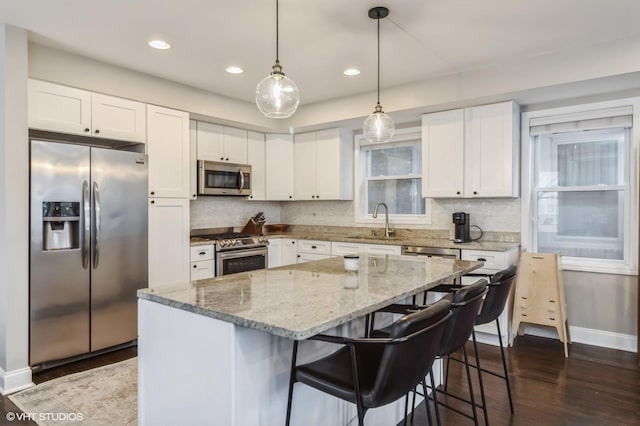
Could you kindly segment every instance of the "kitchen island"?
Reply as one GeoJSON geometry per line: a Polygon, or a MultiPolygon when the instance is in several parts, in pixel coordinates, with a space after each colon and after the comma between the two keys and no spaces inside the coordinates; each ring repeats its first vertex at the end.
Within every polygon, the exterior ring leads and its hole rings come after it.
{"type": "MultiPolygon", "coordinates": [[[[343,335],[362,335],[364,316],[392,303],[397,302],[481,267],[483,263],[448,259],[372,255],[360,254],[358,272],[345,272],[342,257],[186,283],[182,286],[139,290],[139,421],[141,425],[171,424],[270,425],[284,424],[292,344],[290,339],[303,340],[319,333],[343,335]]],[[[355,417],[355,406],[301,385],[295,385],[292,424],[346,424],[355,417]]],[[[402,417],[403,403],[395,403],[370,411],[365,424],[395,424],[402,417]]],[[[336,350],[336,345],[306,340],[299,346],[298,363],[304,363],[336,350]]]]}

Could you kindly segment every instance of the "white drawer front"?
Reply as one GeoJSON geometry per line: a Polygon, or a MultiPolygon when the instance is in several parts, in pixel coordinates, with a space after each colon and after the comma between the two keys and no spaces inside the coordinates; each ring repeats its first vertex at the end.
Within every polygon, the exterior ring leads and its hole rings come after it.
{"type": "Polygon", "coordinates": [[[190,260],[193,262],[207,260],[212,260],[214,257],[214,249],[213,245],[201,245],[197,246],[192,246],[190,253],[190,260]]]}
{"type": "Polygon", "coordinates": [[[331,256],[324,254],[306,253],[302,253],[297,255],[297,263],[301,263],[318,260],[326,259],[330,257],[331,256]]]}
{"type": "Polygon", "coordinates": [[[208,260],[206,261],[191,262],[191,274],[190,276],[192,281],[197,280],[209,278],[213,278],[215,276],[214,265],[214,260],[208,260]]]}
{"type": "Polygon", "coordinates": [[[356,243],[340,242],[331,242],[331,256],[342,256],[350,254],[356,254],[364,251],[363,244],[356,243]]]}
{"type": "Polygon", "coordinates": [[[371,254],[384,254],[401,255],[401,246],[386,245],[368,244],[364,244],[364,252],[371,254]]]}
{"type": "Polygon", "coordinates": [[[329,241],[313,240],[298,240],[298,253],[309,253],[331,255],[331,244],[329,241]]]}
{"type": "Polygon", "coordinates": [[[462,260],[479,261],[485,262],[483,269],[499,270],[504,269],[509,266],[507,260],[505,252],[488,251],[464,250],[461,251],[461,256],[462,260]]]}

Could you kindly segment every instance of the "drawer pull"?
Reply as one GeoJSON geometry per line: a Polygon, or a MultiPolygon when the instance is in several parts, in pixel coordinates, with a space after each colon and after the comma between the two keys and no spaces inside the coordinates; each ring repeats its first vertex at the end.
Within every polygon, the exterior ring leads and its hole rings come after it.
{"type": "Polygon", "coordinates": [[[478,261],[486,262],[488,260],[485,258],[477,258],[477,262],[478,261]]]}
{"type": "Polygon", "coordinates": [[[317,246],[313,245],[310,247],[313,249],[317,249],[317,246]]]}
{"type": "Polygon", "coordinates": [[[548,318],[551,320],[555,320],[555,318],[551,317],[548,318]]]}
{"type": "Polygon", "coordinates": [[[520,297],[525,300],[527,299],[527,297],[523,296],[520,297]]]}
{"type": "Polygon", "coordinates": [[[525,317],[528,315],[524,313],[520,314],[524,317],[525,317]]]}
{"type": "Polygon", "coordinates": [[[555,303],[555,300],[549,300],[550,303],[555,303]]]}
{"type": "Polygon", "coordinates": [[[199,255],[204,255],[207,253],[205,251],[201,251],[200,253],[199,251],[199,255]]]}

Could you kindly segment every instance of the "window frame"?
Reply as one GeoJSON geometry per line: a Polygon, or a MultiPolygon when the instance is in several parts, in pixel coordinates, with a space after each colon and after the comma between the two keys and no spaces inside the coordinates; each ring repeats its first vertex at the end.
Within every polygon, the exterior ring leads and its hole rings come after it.
{"type": "MultiPolygon", "coordinates": [[[[553,117],[557,117],[560,122],[563,116],[578,120],[584,116],[597,116],[600,111],[613,108],[632,107],[633,126],[629,129],[628,142],[624,153],[626,157],[624,164],[627,182],[619,188],[625,190],[623,219],[624,232],[623,259],[621,260],[562,256],[562,267],[568,270],[626,275],[638,275],[638,191],[639,186],[638,175],[640,168],[638,149],[640,138],[640,97],[609,101],[533,111],[523,113],[521,125],[522,170],[521,193],[521,244],[524,250],[535,252],[537,248],[536,233],[537,225],[536,221],[537,201],[532,197],[537,197],[539,191],[534,190],[534,147],[533,138],[530,134],[530,121],[547,117],[553,123],[553,117]]],[[[595,189],[594,187],[571,187],[571,190],[584,190],[595,189]]],[[[558,186],[557,192],[570,190],[558,186]]]]}
{"type": "MultiPolygon", "coordinates": [[[[385,143],[372,143],[366,140],[362,134],[355,135],[355,148],[354,163],[355,167],[354,214],[354,220],[355,224],[380,225],[380,217],[374,219],[371,214],[367,214],[368,197],[366,185],[367,179],[367,156],[364,148],[376,146],[388,146],[388,147],[413,145],[414,140],[422,144],[422,132],[421,127],[409,127],[411,128],[396,129],[394,135],[390,141],[385,143]]],[[[413,225],[426,225],[431,224],[431,204],[430,199],[421,198],[425,204],[425,211],[424,215],[389,214],[389,221],[394,224],[413,225]]],[[[409,175],[399,175],[395,179],[404,178],[415,178],[415,176],[409,175]]],[[[423,170],[419,178],[422,180],[425,172],[423,170]]]]}

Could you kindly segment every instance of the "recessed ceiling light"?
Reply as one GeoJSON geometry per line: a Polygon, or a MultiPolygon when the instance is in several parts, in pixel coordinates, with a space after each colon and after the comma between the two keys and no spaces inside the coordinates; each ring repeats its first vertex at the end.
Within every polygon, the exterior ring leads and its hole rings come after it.
{"type": "Polygon", "coordinates": [[[349,68],[343,71],[344,75],[351,76],[359,75],[361,71],[355,68],[349,68]]]}
{"type": "Polygon", "coordinates": [[[156,49],[165,50],[170,48],[171,46],[170,44],[162,40],[153,40],[148,43],[148,45],[156,49]]]}
{"type": "Polygon", "coordinates": [[[233,74],[238,74],[243,73],[243,69],[241,67],[235,66],[230,66],[226,68],[226,72],[233,74]]]}

